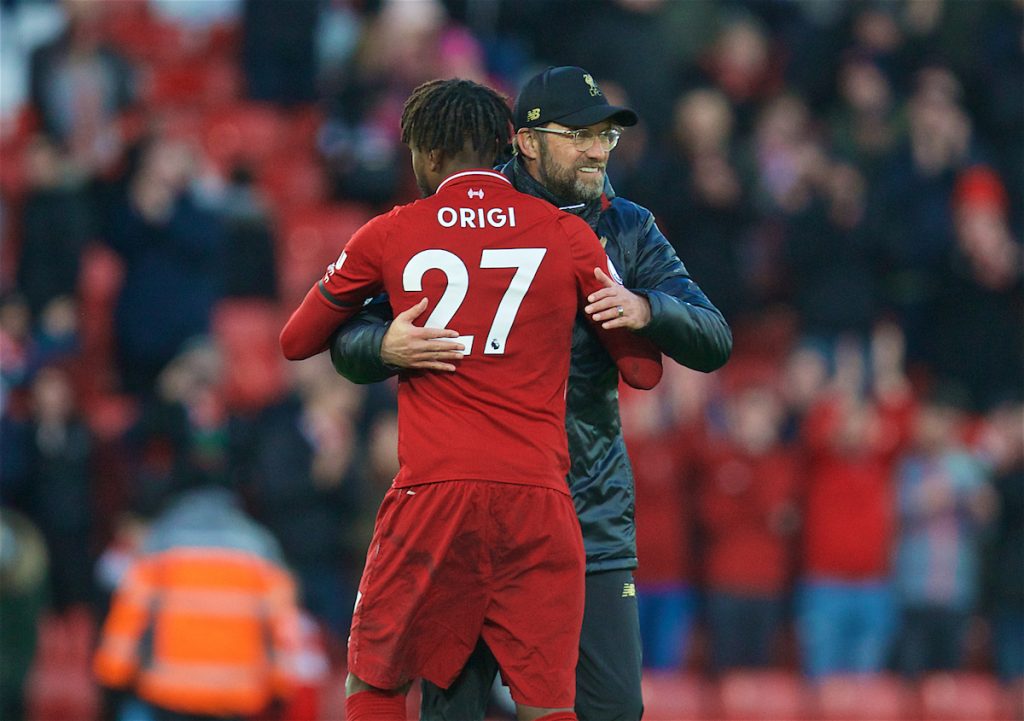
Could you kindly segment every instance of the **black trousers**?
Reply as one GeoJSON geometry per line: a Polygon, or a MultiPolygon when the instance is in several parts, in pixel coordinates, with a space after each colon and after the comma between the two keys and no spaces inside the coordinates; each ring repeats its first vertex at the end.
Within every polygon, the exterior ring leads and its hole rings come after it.
{"type": "Polygon", "coordinates": [[[962,668],[970,617],[968,612],[938,607],[916,607],[903,610],[902,628],[897,649],[897,661],[899,672],[915,679],[925,673],[941,671],[953,671],[962,668]]]}
{"type": "MultiPolygon", "coordinates": [[[[638,611],[632,570],[616,570],[587,574],[585,606],[576,676],[576,713],[580,721],[639,721],[643,709],[641,691],[641,646],[638,611]]],[[[491,687],[498,669],[497,662],[484,643],[480,641],[460,675],[449,689],[441,689],[427,682],[423,683],[420,721],[481,721],[485,718],[491,687]]]]}

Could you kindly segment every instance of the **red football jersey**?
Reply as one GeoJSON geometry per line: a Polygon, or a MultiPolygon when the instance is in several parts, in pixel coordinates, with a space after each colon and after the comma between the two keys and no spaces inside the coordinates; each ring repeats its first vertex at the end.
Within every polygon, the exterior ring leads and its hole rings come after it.
{"type": "MultiPolygon", "coordinates": [[[[338,258],[286,325],[280,341],[289,359],[308,357],[325,349],[333,331],[361,308],[365,299],[386,291],[395,315],[428,298],[424,326],[456,329],[466,350],[455,372],[404,372],[398,380],[400,472],[394,481],[397,486],[439,481],[469,479],[537,485],[567,492],[565,477],[569,464],[564,424],[565,398],[574,318],[588,295],[602,287],[593,274],[596,266],[616,277],[595,234],[585,222],[539,199],[516,191],[505,177],[492,171],[474,170],[450,175],[434,194],[375,218],[353,235],[338,258]]],[[[629,331],[599,332],[613,348],[629,331]]]]}

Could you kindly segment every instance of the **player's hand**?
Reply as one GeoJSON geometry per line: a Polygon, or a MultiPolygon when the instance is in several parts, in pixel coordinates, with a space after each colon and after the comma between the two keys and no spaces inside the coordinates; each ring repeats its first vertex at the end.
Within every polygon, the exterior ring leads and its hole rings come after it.
{"type": "Polygon", "coordinates": [[[391,366],[406,369],[447,371],[454,372],[457,367],[452,363],[463,358],[464,345],[447,339],[459,337],[455,330],[415,326],[413,322],[427,309],[427,299],[423,298],[419,303],[396,316],[383,337],[381,348],[381,360],[391,366]]]}
{"type": "Polygon", "coordinates": [[[605,329],[624,328],[636,331],[646,326],[651,320],[650,306],[646,298],[630,291],[615,281],[599,268],[595,268],[595,277],[606,287],[588,296],[588,304],[584,310],[596,322],[600,322],[605,329]]]}

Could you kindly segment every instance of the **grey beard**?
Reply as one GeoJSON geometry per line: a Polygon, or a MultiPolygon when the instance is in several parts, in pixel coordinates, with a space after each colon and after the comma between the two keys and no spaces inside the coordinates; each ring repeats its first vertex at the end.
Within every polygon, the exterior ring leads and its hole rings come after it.
{"type": "Polygon", "coordinates": [[[603,191],[603,183],[597,185],[589,184],[576,177],[575,168],[570,168],[564,174],[560,171],[553,171],[549,166],[547,153],[542,150],[540,155],[538,168],[542,183],[546,189],[554,195],[567,201],[584,203],[596,200],[600,197],[603,191]]]}

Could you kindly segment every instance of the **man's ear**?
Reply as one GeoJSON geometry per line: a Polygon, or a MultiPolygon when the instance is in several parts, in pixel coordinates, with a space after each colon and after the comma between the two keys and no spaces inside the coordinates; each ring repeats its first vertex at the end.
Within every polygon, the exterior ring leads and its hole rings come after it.
{"type": "Polygon", "coordinates": [[[528,159],[534,160],[539,156],[539,152],[537,134],[533,133],[528,130],[522,130],[516,134],[515,139],[519,153],[528,159]]]}
{"type": "Polygon", "coordinates": [[[429,170],[433,172],[439,172],[444,161],[444,152],[439,149],[433,149],[428,152],[427,157],[429,170]]]}

